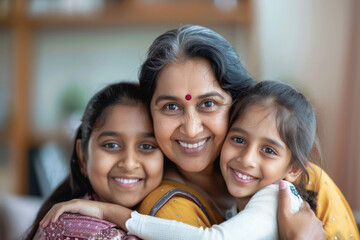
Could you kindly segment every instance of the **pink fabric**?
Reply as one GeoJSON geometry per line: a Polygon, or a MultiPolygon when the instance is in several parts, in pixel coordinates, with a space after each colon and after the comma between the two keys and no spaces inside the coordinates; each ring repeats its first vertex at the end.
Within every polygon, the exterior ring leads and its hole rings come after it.
{"type": "Polygon", "coordinates": [[[126,233],[122,230],[118,229],[115,224],[107,221],[85,216],[80,215],[76,214],[62,214],[57,222],[50,224],[44,231],[43,237],[47,240],[91,240],[95,239],[114,240],[123,240],[140,239],[133,236],[126,236],[126,233]]]}

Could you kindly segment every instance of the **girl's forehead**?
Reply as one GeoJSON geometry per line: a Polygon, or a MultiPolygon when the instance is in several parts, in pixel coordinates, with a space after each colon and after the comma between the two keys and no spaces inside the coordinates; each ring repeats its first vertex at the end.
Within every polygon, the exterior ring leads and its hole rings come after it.
{"type": "Polygon", "coordinates": [[[152,132],[152,126],[148,112],[144,104],[140,103],[138,104],[131,104],[127,105],[119,104],[109,107],[104,111],[98,125],[98,128],[103,129],[115,129],[119,131],[128,131],[130,126],[135,126],[134,131],[137,127],[140,130],[146,130],[152,132]]]}
{"type": "Polygon", "coordinates": [[[255,124],[259,124],[264,120],[268,120],[272,121],[275,120],[275,112],[269,107],[262,104],[254,104],[250,105],[238,116],[238,120],[242,121],[246,120],[254,123],[255,124]]]}
{"type": "Polygon", "coordinates": [[[247,106],[243,110],[239,115],[238,118],[243,118],[250,114],[257,113],[260,115],[264,116],[264,118],[269,117],[274,117],[272,116],[275,112],[272,106],[263,103],[255,102],[257,103],[252,103],[247,106]]]}

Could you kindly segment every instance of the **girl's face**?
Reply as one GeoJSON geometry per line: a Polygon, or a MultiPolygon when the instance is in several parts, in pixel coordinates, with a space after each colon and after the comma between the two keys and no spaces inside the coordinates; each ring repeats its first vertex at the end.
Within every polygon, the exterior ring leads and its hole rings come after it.
{"type": "Polygon", "coordinates": [[[199,172],[208,169],[214,169],[212,163],[218,156],[227,131],[229,110],[232,99],[231,95],[222,89],[217,81],[212,69],[208,61],[200,58],[194,58],[175,63],[169,63],[162,69],[157,78],[157,86],[151,101],[151,113],[153,118],[155,135],[161,149],[168,158],[177,165],[180,171],[191,172],[199,172]]]}
{"type": "Polygon", "coordinates": [[[289,149],[280,136],[277,127],[274,115],[265,107],[257,105],[252,105],[234,123],[231,127],[227,135],[221,152],[220,163],[221,170],[230,194],[237,198],[242,198],[242,200],[237,200],[247,202],[252,195],[262,188],[284,178],[289,181],[294,181],[298,175],[300,170],[290,165],[291,153],[289,149]]]}
{"type": "Polygon", "coordinates": [[[128,207],[132,207],[139,203],[144,197],[158,186],[162,178],[163,168],[163,156],[154,137],[152,125],[150,119],[144,106],[140,103],[135,106],[121,105],[116,105],[106,110],[104,124],[100,127],[93,130],[89,142],[88,151],[84,154],[80,148],[80,140],[78,140],[77,147],[77,151],[80,161],[81,169],[83,174],[87,175],[94,190],[101,201],[119,204],[128,207]]]}

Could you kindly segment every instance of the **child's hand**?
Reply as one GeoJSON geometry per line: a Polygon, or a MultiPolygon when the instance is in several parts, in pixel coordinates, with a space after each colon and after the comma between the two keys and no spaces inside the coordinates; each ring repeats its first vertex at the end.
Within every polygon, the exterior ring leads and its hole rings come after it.
{"type": "Polygon", "coordinates": [[[290,197],[287,190],[287,184],[283,181],[279,181],[279,190],[278,213],[278,221],[279,235],[280,239],[315,239],[317,240],[326,238],[326,234],[323,228],[322,222],[317,218],[307,202],[303,202],[302,208],[296,214],[292,214],[290,210],[291,208],[290,197]]]}
{"type": "Polygon", "coordinates": [[[40,226],[44,228],[47,227],[50,222],[52,223],[56,222],[60,215],[64,213],[64,212],[73,213],[77,213],[91,217],[100,218],[98,219],[103,219],[103,216],[104,208],[106,204],[101,202],[86,200],[78,199],[75,199],[65,202],[58,203],[54,205],[40,222],[40,226]]]}

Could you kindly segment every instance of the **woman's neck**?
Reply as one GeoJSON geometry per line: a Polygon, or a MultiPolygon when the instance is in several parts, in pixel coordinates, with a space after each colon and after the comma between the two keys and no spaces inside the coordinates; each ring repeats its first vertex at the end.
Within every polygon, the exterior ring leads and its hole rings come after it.
{"type": "Polygon", "coordinates": [[[212,165],[211,168],[206,169],[201,172],[191,173],[180,170],[182,169],[175,168],[165,173],[164,177],[181,183],[188,186],[193,188],[202,193],[208,200],[214,204],[220,213],[224,215],[226,211],[230,209],[235,204],[234,199],[228,192],[225,182],[222,176],[220,171],[216,171],[212,165]]]}

